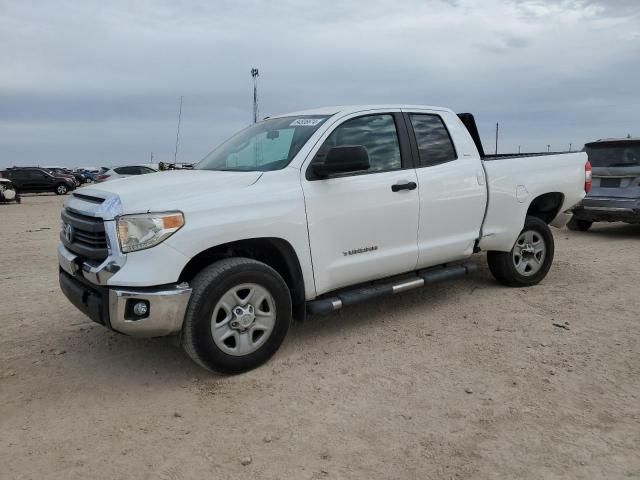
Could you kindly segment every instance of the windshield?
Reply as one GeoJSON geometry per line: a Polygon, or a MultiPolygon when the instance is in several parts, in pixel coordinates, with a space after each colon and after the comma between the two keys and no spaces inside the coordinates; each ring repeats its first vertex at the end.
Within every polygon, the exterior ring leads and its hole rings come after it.
{"type": "Polygon", "coordinates": [[[240,132],[221,145],[194,166],[194,169],[205,170],[236,171],[269,171],[276,170],[286,167],[310,137],[328,117],[324,115],[306,115],[268,119],[253,125],[240,132]]]}
{"type": "Polygon", "coordinates": [[[640,142],[636,143],[627,142],[614,145],[610,144],[606,145],[585,145],[585,151],[587,152],[589,161],[593,167],[615,167],[640,166],[640,142]]]}

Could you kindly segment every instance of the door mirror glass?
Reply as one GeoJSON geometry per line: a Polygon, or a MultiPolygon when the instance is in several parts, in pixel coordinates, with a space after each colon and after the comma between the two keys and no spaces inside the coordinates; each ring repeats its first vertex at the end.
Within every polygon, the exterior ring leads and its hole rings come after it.
{"type": "Polygon", "coordinates": [[[324,161],[313,164],[313,169],[315,174],[320,177],[326,177],[332,174],[349,173],[361,171],[367,171],[370,167],[369,157],[367,148],[361,145],[347,145],[343,146],[332,147],[328,152],[324,161]]]}

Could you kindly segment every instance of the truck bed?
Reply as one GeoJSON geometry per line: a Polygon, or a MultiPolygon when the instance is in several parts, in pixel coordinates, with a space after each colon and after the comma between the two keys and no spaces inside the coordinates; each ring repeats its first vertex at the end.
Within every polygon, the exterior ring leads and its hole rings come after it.
{"type": "Polygon", "coordinates": [[[486,212],[481,234],[480,247],[484,250],[508,251],[515,242],[514,232],[520,232],[527,213],[527,209],[533,200],[543,195],[550,199],[550,204],[557,204],[557,200],[561,199],[561,206],[557,211],[549,212],[549,223],[558,227],[564,226],[571,216],[564,212],[577,204],[584,196],[583,186],[587,156],[585,152],[551,152],[487,155],[484,151],[473,115],[469,113],[463,113],[458,116],[470,134],[481,157],[488,185],[488,199],[486,212]],[[498,160],[510,160],[505,163],[498,160]]]}

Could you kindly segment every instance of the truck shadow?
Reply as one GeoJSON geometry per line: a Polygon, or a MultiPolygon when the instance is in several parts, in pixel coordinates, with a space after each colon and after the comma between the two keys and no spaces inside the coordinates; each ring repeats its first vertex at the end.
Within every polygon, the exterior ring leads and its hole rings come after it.
{"type": "MultiPolygon", "coordinates": [[[[86,323],[83,328],[65,332],[66,339],[58,338],[56,349],[66,349],[64,362],[68,370],[65,374],[81,378],[90,375],[94,382],[105,384],[112,382],[120,388],[140,386],[167,388],[193,381],[229,377],[225,375],[208,372],[190,360],[173,338],[142,339],[129,337],[108,331],[97,325],[86,323]]],[[[491,277],[486,266],[481,264],[480,270],[467,279],[454,280],[348,307],[343,310],[326,315],[309,316],[306,322],[293,324],[283,346],[267,364],[272,366],[288,362],[292,358],[321,349],[323,345],[337,341],[352,334],[354,343],[366,328],[400,328],[408,317],[426,331],[438,327],[430,322],[429,314],[453,302],[460,301],[461,296],[482,295],[482,290],[501,288],[491,277]]]]}
{"type": "Polygon", "coordinates": [[[602,238],[620,239],[633,238],[640,238],[640,224],[629,224],[615,223],[611,224],[603,223],[597,223],[587,232],[571,232],[573,233],[583,235],[589,235],[602,238]]]}
{"type": "MultiPolygon", "coordinates": [[[[309,316],[304,324],[293,324],[287,343],[296,345],[300,343],[323,341],[330,342],[338,337],[351,334],[356,335],[364,328],[386,326],[393,328],[402,326],[408,319],[426,331],[436,328],[436,324],[430,322],[430,313],[436,314],[453,302],[460,303],[462,297],[481,295],[483,290],[496,290],[502,288],[492,277],[483,260],[479,270],[466,279],[452,280],[391,296],[383,297],[360,304],[348,306],[341,310],[325,315],[309,316]]],[[[465,316],[474,314],[471,308],[468,312],[460,311],[459,318],[464,321],[465,316]]],[[[455,322],[457,318],[451,318],[450,322],[455,322]]]]}

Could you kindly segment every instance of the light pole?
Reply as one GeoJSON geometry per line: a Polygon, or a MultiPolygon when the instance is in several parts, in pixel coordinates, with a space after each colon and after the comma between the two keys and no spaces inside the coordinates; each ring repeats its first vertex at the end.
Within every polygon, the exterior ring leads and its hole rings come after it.
{"type": "Polygon", "coordinates": [[[258,68],[252,68],[250,73],[253,80],[253,122],[257,124],[258,118],[258,100],[257,91],[259,72],[258,68]]]}

